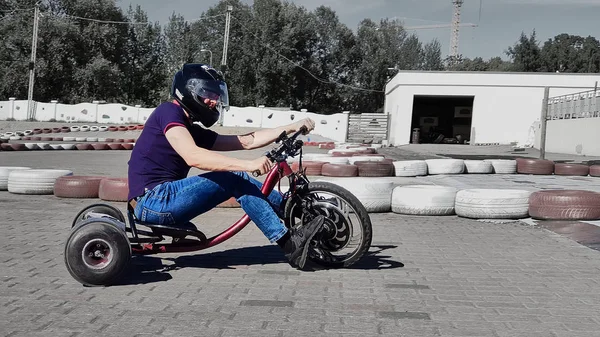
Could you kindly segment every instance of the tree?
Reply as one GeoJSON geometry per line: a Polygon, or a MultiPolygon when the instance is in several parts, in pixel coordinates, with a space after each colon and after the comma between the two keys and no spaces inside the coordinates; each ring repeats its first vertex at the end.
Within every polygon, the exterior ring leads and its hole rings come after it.
{"type": "Polygon", "coordinates": [[[535,29],[529,38],[527,37],[524,32],[522,32],[518,42],[513,47],[509,47],[506,53],[514,62],[514,70],[524,72],[533,72],[540,71],[541,67],[541,52],[536,37],[535,29]]]}
{"type": "Polygon", "coordinates": [[[444,67],[441,55],[441,46],[440,42],[436,39],[426,44],[423,49],[423,63],[422,70],[443,70],[444,67]]]}
{"type": "Polygon", "coordinates": [[[545,42],[541,52],[543,64],[543,70],[553,72],[568,72],[573,73],[596,72],[600,71],[598,61],[600,58],[600,43],[596,38],[589,36],[586,38],[580,36],[565,34],[560,34],[545,42]]]}

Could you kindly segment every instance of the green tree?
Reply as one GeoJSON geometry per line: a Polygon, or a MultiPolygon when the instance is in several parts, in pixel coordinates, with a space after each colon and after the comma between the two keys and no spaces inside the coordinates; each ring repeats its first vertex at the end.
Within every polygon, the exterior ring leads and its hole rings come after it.
{"type": "Polygon", "coordinates": [[[443,70],[444,68],[441,53],[441,46],[440,42],[436,39],[426,44],[423,49],[423,63],[422,70],[443,70]]]}
{"type": "Polygon", "coordinates": [[[535,29],[529,38],[524,32],[522,32],[518,42],[513,47],[509,47],[506,53],[513,61],[514,65],[513,69],[516,71],[527,72],[533,72],[540,71],[542,63],[541,58],[541,52],[536,37],[535,29]]]}

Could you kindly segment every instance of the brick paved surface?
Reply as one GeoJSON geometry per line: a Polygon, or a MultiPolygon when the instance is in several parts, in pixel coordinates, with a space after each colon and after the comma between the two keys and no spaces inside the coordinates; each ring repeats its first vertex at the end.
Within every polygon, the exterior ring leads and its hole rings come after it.
{"type": "MultiPolygon", "coordinates": [[[[82,207],[99,201],[61,199],[51,196],[21,196],[0,191],[0,336],[301,336],[545,336],[592,336],[600,330],[600,253],[547,230],[516,221],[490,223],[455,217],[413,217],[388,213],[371,215],[374,229],[373,247],[362,261],[351,269],[301,272],[289,267],[278,248],[270,244],[252,224],[232,239],[208,251],[134,258],[130,269],[120,285],[104,288],[85,288],[70,277],[63,263],[63,251],[72,218],[82,207]]],[[[39,153],[0,153],[0,166],[27,163],[73,169],[76,174],[100,174],[120,176],[125,173],[128,152],[114,153],[101,158],[76,152],[44,157],[39,153]]],[[[393,179],[399,184],[419,182],[469,187],[540,188],[551,185],[590,186],[590,182],[564,177],[550,181],[531,176],[436,176],[418,179],[393,179]]],[[[241,210],[220,208],[200,217],[195,221],[206,234],[214,234],[241,216],[241,210]]],[[[114,203],[123,210],[124,204],[114,203]]]]}

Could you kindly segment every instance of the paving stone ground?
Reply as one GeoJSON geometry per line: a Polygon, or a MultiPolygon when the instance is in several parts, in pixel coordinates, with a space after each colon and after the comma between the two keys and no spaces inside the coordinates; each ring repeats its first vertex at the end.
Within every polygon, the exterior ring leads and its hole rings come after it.
{"type": "MultiPolygon", "coordinates": [[[[600,330],[600,253],[538,226],[516,221],[490,223],[455,217],[414,217],[389,213],[371,214],[374,231],[372,249],[358,264],[348,269],[300,272],[288,266],[279,248],[272,246],[252,223],[231,240],[209,250],[193,253],[135,257],[121,285],[103,288],[84,288],[68,274],[63,261],[63,250],[72,219],[80,209],[99,200],[75,200],[44,196],[23,196],[0,191],[0,336],[380,336],[542,336],[561,337],[592,336],[600,330]]],[[[0,165],[29,165],[73,169],[76,174],[124,175],[129,152],[65,152],[0,153],[0,165]]],[[[540,188],[558,186],[597,188],[590,181],[564,177],[504,176],[437,176],[415,179],[393,179],[398,185],[419,182],[465,187],[540,188]]],[[[242,216],[240,209],[218,209],[194,220],[206,234],[214,234],[242,216]]],[[[250,157],[260,155],[259,151],[243,154],[250,157]]],[[[113,203],[124,211],[125,203],[113,203]]]]}

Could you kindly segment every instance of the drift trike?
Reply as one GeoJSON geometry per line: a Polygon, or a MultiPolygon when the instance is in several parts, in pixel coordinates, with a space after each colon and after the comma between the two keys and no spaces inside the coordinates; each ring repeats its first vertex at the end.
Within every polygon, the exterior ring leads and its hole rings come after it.
{"type": "MultiPolygon", "coordinates": [[[[126,218],[120,210],[108,204],[95,204],[87,207],[78,213],[73,222],[71,232],[65,245],[64,256],[67,268],[72,276],[79,282],[88,286],[104,286],[116,283],[128,265],[132,255],[146,255],[164,253],[177,253],[197,251],[212,247],[226,241],[242,230],[251,220],[246,214],[223,232],[208,238],[199,230],[151,224],[142,222],[135,218],[132,207],[128,205],[126,218]],[[165,237],[172,238],[170,243],[165,237]]],[[[312,220],[315,216],[324,215],[326,219],[323,229],[316,235],[312,242],[308,259],[322,267],[329,268],[340,268],[350,266],[360,259],[370,248],[372,237],[372,227],[368,212],[359,200],[347,190],[337,185],[326,182],[309,182],[302,165],[302,153],[303,141],[295,139],[307,129],[302,129],[289,137],[283,132],[276,141],[278,146],[265,155],[276,164],[268,173],[262,188],[263,195],[269,195],[279,183],[278,189],[281,193],[280,181],[286,176],[289,180],[289,189],[283,196],[287,198],[283,221],[288,228],[300,226],[312,220]],[[288,158],[298,156],[299,168],[295,173],[287,162],[288,158]]]]}

